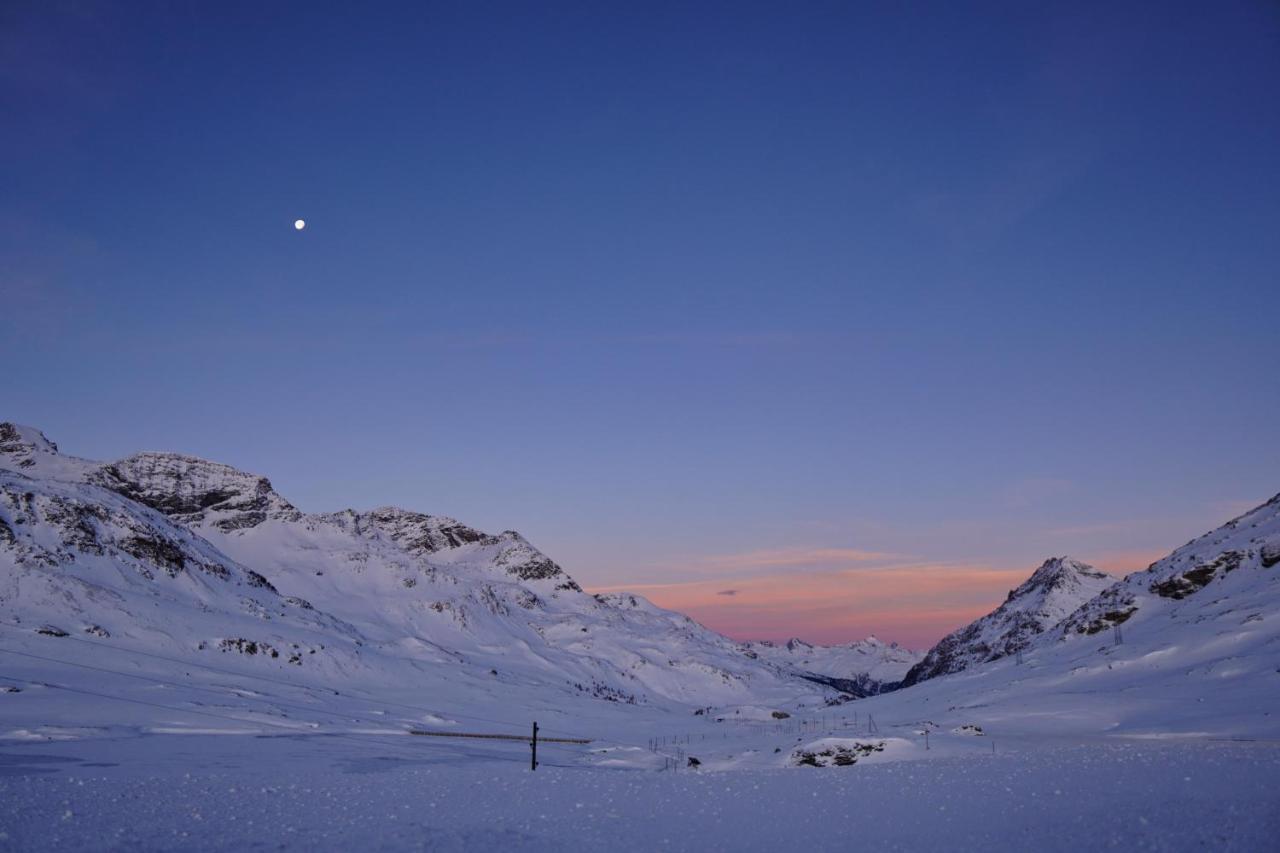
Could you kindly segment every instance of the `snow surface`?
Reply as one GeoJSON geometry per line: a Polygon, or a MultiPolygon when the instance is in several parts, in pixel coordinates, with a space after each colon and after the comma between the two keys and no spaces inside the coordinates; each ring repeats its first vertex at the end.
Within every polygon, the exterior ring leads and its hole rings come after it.
{"type": "Polygon", "coordinates": [[[962,644],[961,667],[885,693],[920,656],[874,639],[841,647],[734,642],[636,595],[592,596],[518,533],[484,534],[451,518],[392,508],[307,515],[277,494],[265,478],[190,457],[149,453],[106,465],[64,455],[36,430],[0,423],[0,849],[476,849],[501,845],[537,849],[849,849],[1070,849],[1102,847],[1272,849],[1280,820],[1280,496],[1179,549],[1150,568],[1115,583],[1064,557],[1047,562],[962,644]],[[586,744],[543,743],[532,774],[527,742],[417,737],[412,731],[526,735],[535,719],[544,737],[590,739],[586,744]],[[839,690],[815,676],[858,684],[839,690]]]}
{"type": "Polygon", "coordinates": [[[414,750],[308,739],[192,736],[118,741],[44,743],[5,748],[0,756],[0,848],[23,850],[366,850],[822,850],[1044,850],[1115,849],[1272,851],[1280,826],[1275,789],[1280,777],[1280,749],[1233,743],[1125,743],[1060,746],[828,769],[762,770],[748,773],[636,772],[574,767],[573,753],[552,757],[535,773],[491,747],[424,746],[414,750]]]}

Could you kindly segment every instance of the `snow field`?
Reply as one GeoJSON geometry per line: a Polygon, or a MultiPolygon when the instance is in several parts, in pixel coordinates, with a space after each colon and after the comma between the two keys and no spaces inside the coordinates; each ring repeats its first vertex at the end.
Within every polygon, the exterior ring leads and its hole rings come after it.
{"type": "Polygon", "coordinates": [[[514,762],[484,757],[489,747],[422,751],[420,756],[316,737],[189,737],[6,745],[0,755],[0,848],[78,850],[410,849],[637,850],[972,850],[1187,849],[1271,850],[1280,827],[1280,806],[1274,794],[1280,775],[1280,749],[1273,745],[1226,743],[1094,743],[1014,752],[816,769],[766,770],[748,773],[656,773],[554,766],[554,757],[535,773],[514,762]]]}

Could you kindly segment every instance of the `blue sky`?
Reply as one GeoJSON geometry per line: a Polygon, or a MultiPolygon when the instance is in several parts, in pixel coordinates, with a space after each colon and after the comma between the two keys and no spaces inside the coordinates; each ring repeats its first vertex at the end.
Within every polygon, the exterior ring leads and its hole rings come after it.
{"type": "MultiPolygon", "coordinates": [[[[805,574],[843,584],[848,567],[930,566],[956,580],[939,606],[965,598],[965,572],[995,568],[1016,577],[1059,552],[1129,569],[1280,491],[1280,281],[1280,14],[1272,4],[786,4],[380,4],[374,9],[310,4],[7,4],[0,18],[0,336],[2,417],[38,425],[70,452],[103,459],[142,449],[177,449],[264,472],[304,510],[398,503],[496,529],[519,528],[589,587],[644,586],[661,602],[681,604],[680,585],[805,574]]],[[[894,632],[895,621],[851,608],[822,638],[894,632]]],[[[761,632],[804,634],[808,611],[782,608],[761,632]]],[[[920,642],[958,613],[900,632],[920,642]]]]}

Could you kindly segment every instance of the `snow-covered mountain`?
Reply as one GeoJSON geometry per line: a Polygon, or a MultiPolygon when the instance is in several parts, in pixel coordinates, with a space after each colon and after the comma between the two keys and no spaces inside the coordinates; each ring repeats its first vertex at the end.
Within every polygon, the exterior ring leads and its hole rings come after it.
{"type": "Polygon", "coordinates": [[[743,644],[744,650],[760,658],[797,671],[821,683],[834,684],[845,692],[859,696],[875,695],[885,690],[896,688],[910,668],[921,660],[924,654],[900,646],[896,643],[885,643],[873,636],[853,643],[825,646],[812,644],[795,637],[779,644],[769,641],[752,641],[743,644]]]}
{"type": "MultiPolygon", "coordinates": [[[[111,637],[113,643],[155,648],[204,661],[229,655],[239,664],[289,669],[324,682],[451,684],[450,690],[538,691],[620,703],[711,706],[756,703],[820,702],[838,691],[798,676],[796,665],[751,651],[679,614],[663,610],[635,595],[589,596],[557,564],[513,530],[491,535],[449,518],[389,507],[364,512],[301,513],[263,477],[186,455],[148,452],[105,464],[65,455],[36,429],[0,423],[0,622],[80,636],[111,637]]],[[[853,666],[841,665],[841,677],[868,677],[853,666]]],[[[875,654],[861,654],[870,668],[883,664],[875,654]]]]}
{"type": "MultiPolygon", "coordinates": [[[[87,718],[84,703],[49,704],[94,677],[103,696],[121,689],[120,672],[131,672],[188,690],[144,699],[171,712],[144,711],[155,731],[179,709],[280,726],[302,702],[333,716],[335,696],[349,703],[348,725],[367,725],[370,701],[441,709],[428,715],[384,711],[383,723],[405,728],[510,712],[511,718],[574,721],[576,714],[625,731],[637,711],[653,720],[715,707],[705,718],[776,720],[772,708],[800,714],[840,698],[863,695],[876,720],[1001,727],[1048,718],[1089,731],[1265,731],[1280,668],[1280,496],[1119,582],[1067,557],[1047,561],[995,611],[945,640],[924,656],[873,639],[843,646],[735,642],[633,594],[588,595],[558,565],[513,530],[491,535],[449,518],[393,508],[302,513],[260,476],[179,454],[143,453],[106,465],[64,454],[36,430],[0,423],[0,634],[9,682],[0,711],[15,732],[29,731],[32,720],[62,719],[63,729],[87,718]],[[268,676],[270,698],[248,687],[268,676]],[[914,686],[885,693],[899,679],[914,686]],[[231,697],[211,706],[208,692],[231,697]],[[65,692],[39,690],[60,681],[65,692]]],[[[128,705],[105,703],[89,715],[100,722],[128,705]]]]}
{"type": "Polygon", "coordinates": [[[943,677],[924,679],[910,687],[865,700],[865,712],[879,719],[924,720],[945,729],[972,724],[1003,737],[1019,736],[1038,743],[1060,737],[1097,736],[1166,740],[1172,738],[1280,738],[1280,714],[1275,711],[1280,694],[1280,495],[1180,548],[1147,568],[1107,586],[1052,627],[1033,636],[1021,655],[977,662],[943,677]]]}
{"type": "Polygon", "coordinates": [[[1064,619],[1054,638],[1067,643],[1078,636],[1091,636],[1120,625],[1127,634],[1141,631],[1178,632],[1180,626],[1210,622],[1219,623],[1225,633],[1231,630],[1230,626],[1247,626],[1272,617],[1280,603],[1280,494],[1267,502],[1184,545],[1145,570],[1133,573],[1095,597],[1064,619]]]}
{"type": "Polygon", "coordinates": [[[1021,585],[1009,593],[1007,599],[996,610],[943,638],[919,662],[914,664],[902,679],[902,686],[910,686],[923,680],[961,671],[974,665],[1003,658],[1028,648],[1037,636],[1054,627],[1084,603],[1114,583],[1116,579],[1087,564],[1065,556],[1048,559],[1021,585]]]}
{"type": "Polygon", "coordinates": [[[1159,648],[1155,657],[1188,665],[1193,659],[1221,672],[1222,662],[1213,663],[1212,650],[1237,647],[1249,656],[1270,654],[1276,660],[1271,672],[1280,671],[1280,640],[1270,634],[1280,607],[1280,500],[1278,496],[1178,549],[1150,567],[1117,580],[1069,557],[1049,559],[995,611],[942,639],[904,676],[903,687],[969,669],[1022,652],[1043,661],[1078,654],[1078,647],[1104,645],[1113,665],[1132,648],[1159,648]]]}
{"type": "Polygon", "coordinates": [[[77,475],[93,469],[81,460],[56,457],[56,447],[35,432],[0,423],[0,620],[6,627],[23,626],[49,636],[73,635],[125,639],[157,647],[185,646],[191,654],[261,654],[268,659],[299,664],[325,643],[325,664],[340,669],[354,665],[357,634],[340,620],[316,611],[301,600],[281,595],[263,575],[227,557],[205,540],[160,513],[96,485],[37,476],[42,470],[77,475]]]}

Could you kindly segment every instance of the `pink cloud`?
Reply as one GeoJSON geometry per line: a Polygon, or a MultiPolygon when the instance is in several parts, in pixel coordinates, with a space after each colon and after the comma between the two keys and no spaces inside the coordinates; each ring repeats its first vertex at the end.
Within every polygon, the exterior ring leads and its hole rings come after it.
{"type": "Polygon", "coordinates": [[[1145,569],[1152,563],[1168,555],[1169,551],[1165,549],[1130,549],[1109,551],[1098,554],[1087,561],[1104,571],[1120,576],[1145,569]]]}
{"type": "Polygon", "coordinates": [[[913,647],[927,647],[942,636],[999,605],[1009,590],[1026,579],[1030,571],[950,564],[917,564],[880,568],[854,567],[838,571],[779,573],[731,580],[734,596],[719,595],[726,585],[726,579],[607,588],[593,591],[630,590],[646,596],[660,606],[686,613],[709,627],[736,639],[784,639],[794,636],[825,643],[849,642],[872,634],[913,647]]]}

